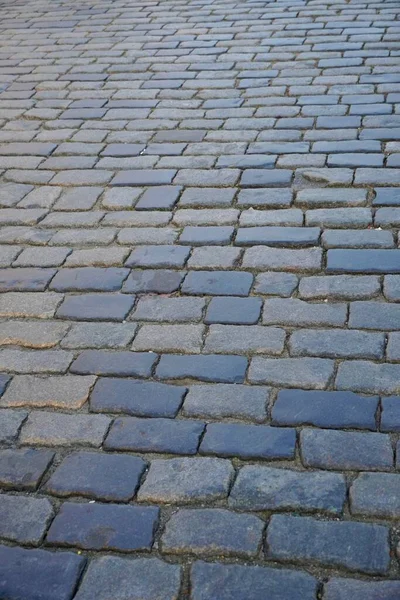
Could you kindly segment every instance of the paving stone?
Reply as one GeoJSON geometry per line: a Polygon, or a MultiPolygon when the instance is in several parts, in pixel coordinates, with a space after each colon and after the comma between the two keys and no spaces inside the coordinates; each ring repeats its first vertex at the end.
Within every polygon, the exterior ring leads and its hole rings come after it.
{"type": "Polygon", "coordinates": [[[141,507],[129,505],[75,503],[65,502],[51,525],[46,537],[47,544],[57,544],[63,546],[71,546],[85,549],[131,551],[150,550],[154,540],[154,533],[160,510],[156,507],[141,507]]]}
{"type": "Polygon", "coordinates": [[[382,398],[381,403],[382,408],[381,419],[381,431],[391,431],[395,432],[400,431],[400,398],[396,396],[382,398]]]}
{"type": "Polygon", "coordinates": [[[346,496],[346,484],[342,475],[320,471],[312,472],[303,472],[285,469],[280,469],[256,465],[246,465],[240,469],[229,497],[229,505],[233,508],[241,510],[261,511],[270,510],[289,510],[299,512],[313,512],[317,511],[332,514],[338,514],[342,512],[346,496]]]}
{"type": "Polygon", "coordinates": [[[347,250],[336,249],[328,251],[327,272],[345,272],[368,273],[395,273],[400,272],[399,250],[347,250]]]}
{"type": "Polygon", "coordinates": [[[269,388],[259,386],[255,387],[233,384],[225,384],[201,385],[190,386],[188,393],[185,398],[183,406],[183,412],[186,416],[193,417],[222,419],[227,418],[236,418],[259,422],[265,421],[267,415],[266,410],[267,403],[269,396],[269,388]]]}
{"type": "Polygon", "coordinates": [[[137,416],[168,417],[175,417],[181,405],[186,391],[186,387],[168,385],[160,383],[113,378],[101,378],[97,382],[91,395],[90,402],[91,410],[97,412],[125,413],[137,416]]]}
{"type": "Polygon", "coordinates": [[[37,247],[39,248],[29,247],[22,252],[14,262],[14,266],[23,267],[31,266],[38,267],[50,267],[59,266],[65,261],[66,257],[70,254],[71,250],[67,248],[47,248],[37,247]]]}
{"type": "Polygon", "coordinates": [[[92,560],[74,600],[106,600],[111,597],[120,600],[162,600],[176,600],[181,584],[180,566],[163,562],[156,558],[140,558],[135,560],[111,556],[103,556],[92,560]]]}
{"type": "Polygon", "coordinates": [[[338,300],[371,298],[379,294],[381,286],[378,276],[356,276],[348,275],[324,276],[312,276],[300,279],[299,296],[306,299],[323,298],[330,300],[338,300]]]}
{"type": "Polygon", "coordinates": [[[12,207],[16,205],[21,200],[30,192],[34,189],[33,186],[19,183],[3,183],[0,193],[0,207],[12,207]]]}
{"type": "Polygon", "coordinates": [[[260,545],[264,522],[254,515],[237,514],[224,509],[181,509],[172,515],[166,526],[161,542],[163,551],[174,554],[191,553],[198,555],[207,555],[242,556],[247,557],[256,555],[260,545]]]}
{"type": "Polygon", "coordinates": [[[219,456],[238,456],[241,458],[261,458],[274,459],[293,458],[296,441],[296,433],[294,429],[263,426],[247,425],[232,423],[212,423],[207,426],[206,431],[201,443],[199,451],[202,454],[215,454],[219,456]]]}
{"type": "Polygon", "coordinates": [[[54,456],[53,452],[37,449],[28,449],[5,449],[0,451],[0,483],[3,488],[8,489],[18,489],[35,490],[39,484],[45,472],[49,466],[54,456]]]}
{"type": "Polygon", "coordinates": [[[245,189],[240,191],[238,195],[237,202],[238,206],[250,207],[259,206],[264,207],[282,208],[290,206],[293,198],[293,194],[289,189],[267,188],[257,188],[255,189],[245,189]]]}
{"type": "Polygon", "coordinates": [[[66,372],[73,358],[73,354],[62,350],[46,350],[28,351],[16,349],[4,349],[0,351],[0,370],[5,372],[30,373],[62,373],[66,372]]]}
{"type": "Polygon", "coordinates": [[[123,285],[123,292],[134,293],[171,293],[178,290],[180,285],[183,280],[185,273],[181,271],[166,270],[158,269],[154,270],[148,269],[143,270],[132,270],[123,285]]]}
{"type": "Polygon", "coordinates": [[[255,292],[268,295],[275,295],[283,297],[290,297],[297,286],[298,282],[296,275],[290,273],[268,272],[266,273],[261,273],[256,276],[255,285],[255,292]]]}
{"type": "Polygon", "coordinates": [[[57,312],[57,317],[66,319],[79,320],[88,320],[123,321],[133,307],[134,301],[134,297],[120,294],[81,294],[83,295],[67,296],[57,312]]]}
{"type": "Polygon", "coordinates": [[[1,292],[16,291],[44,291],[56,272],[54,269],[18,268],[14,269],[0,269],[0,288],[1,292]]]}
{"type": "Polygon", "coordinates": [[[340,365],[336,379],[336,387],[340,389],[357,391],[363,393],[370,393],[395,394],[399,392],[398,379],[400,376],[400,365],[390,364],[384,363],[378,364],[367,361],[353,361],[349,362],[345,362],[340,365]]]}
{"type": "Polygon", "coordinates": [[[205,341],[204,350],[207,352],[238,354],[279,354],[283,351],[286,335],[283,329],[259,326],[247,326],[247,327],[231,325],[211,325],[205,341]]]}
{"type": "Polygon", "coordinates": [[[210,303],[206,312],[205,323],[246,324],[253,324],[258,321],[261,312],[262,302],[260,298],[242,298],[228,297],[226,298],[222,297],[213,298],[210,303]]]}
{"type": "Polygon", "coordinates": [[[229,226],[222,227],[218,226],[204,227],[186,226],[179,238],[179,244],[194,245],[229,244],[235,229],[229,226]]]}
{"type": "Polygon", "coordinates": [[[384,277],[384,294],[387,299],[391,301],[396,301],[400,300],[400,277],[395,275],[389,275],[384,277]]]}
{"type": "Polygon", "coordinates": [[[264,170],[262,169],[245,169],[243,172],[240,183],[242,187],[253,187],[286,186],[290,185],[292,177],[292,171],[285,169],[264,170]]]}
{"type": "Polygon", "coordinates": [[[302,387],[305,389],[324,389],[328,383],[333,374],[333,361],[327,359],[313,358],[290,358],[268,359],[255,357],[257,358],[252,358],[249,371],[248,378],[251,383],[261,383],[285,387],[302,387]]]}
{"type": "Polygon", "coordinates": [[[367,230],[348,229],[344,230],[325,230],[322,236],[322,242],[324,247],[329,248],[341,247],[348,248],[378,248],[393,247],[393,237],[392,232],[367,229],[367,230]]]}
{"type": "Polygon", "coordinates": [[[41,542],[49,523],[53,516],[53,509],[51,504],[48,499],[19,496],[3,495],[0,496],[0,536],[5,539],[24,544],[37,545],[41,542]]]}
{"type": "Polygon", "coordinates": [[[105,447],[109,449],[126,450],[141,452],[159,452],[175,454],[196,454],[199,442],[204,429],[204,424],[200,422],[166,419],[161,418],[141,419],[131,417],[129,418],[119,418],[114,422],[105,442],[105,447]]]}
{"type": "Polygon", "coordinates": [[[262,246],[255,246],[245,250],[242,266],[245,267],[259,270],[308,271],[317,271],[321,268],[322,252],[320,248],[298,249],[274,248],[270,248],[262,246]]]}
{"type": "Polygon", "coordinates": [[[147,189],[136,204],[136,210],[161,210],[166,209],[171,210],[177,202],[182,189],[178,186],[159,186],[161,187],[147,189]]]}
{"type": "Polygon", "coordinates": [[[250,272],[220,271],[198,271],[194,272],[189,272],[185,278],[181,288],[184,294],[201,295],[205,294],[209,295],[236,296],[248,296],[253,280],[253,276],[250,272]]]}
{"type": "MultiPolygon", "coordinates": [[[[176,170],[171,169],[141,170],[131,170],[122,171],[115,175],[110,185],[121,186],[141,186],[164,185],[172,183],[172,181],[176,173],[176,170]]],[[[180,182],[176,180],[175,183],[179,184],[180,182]]]]}
{"type": "Polygon", "coordinates": [[[67,456],[62,463],[51,476],[45,486],[46,491],[61,497],[76,496],[90,497],[102,500],[127,502],[133,497],[137,489],[146,464],[141,458],[120,454],[110,454],[80,451],[67,456]]]}
{"type": "Polygon", "coordinates": [[[393,330],[400,329],[399,317],[400,315],[400,305],[380,302],[353,302],[350,306],[350,310],[349,327],[358,327],[368,329],[393,330]]]}
{"type": "Polygon", "coordinates": [[[295,298],[285,299],[272,298],[265,300],[262,320],[264,324],[280,324],[296,326],[303,326],[307,325],[316,326],[321,326],[326,325],[339,327],[345,324],[347,317],[347,309],[346,304],[336,303],[308,303],[295,298]]]}
{"type": "MultiPolygon", "coordinates": [[[[291,334],[289,344],[290,354],[293,356],[316,356],[332,358],[363,358],[378,359],[383,358],[385,347],[385,337],[383,333],[371,333],[355,330],[308,329],[303,329],[295,331],[291,334]]],[[[394,346],[389,342],[388,351],[387,349],[389,359],[396,359],[394,346]]]]}
{"type": "Polygon", "coordinates": [[[324,586],[324,597],[328,600],[346,600],[346,598],[353,598],[353,600],[377,600],[380,598],[387,600],[396,600],[400,592],[400,582],[396,581],[361,581],[345,578],[331,578],[324,586]]]}
{"type": "Polygon", "coordinates": [[[299,517],[283,515],[273,515],[268,526],[267,534],[268,556],[280,561],[311,562],[319,565],[331,567],[341,567],[349,571],[356,571],[371,574],[384,574],[388,572],[390,558],[389,556],[388,531],[386,527],[367,523],[327,521],[320,521],[310,517],[299,517]]]}
{"type": "Polygon", "coordinates": [[[17,436],[21,426],[27,415],[26,411],[15,411],[6,409],[2,409],[0,413],[0,442],[8,444],[13,442],[17,436]]]}
{"type": "Polygon", "coordinates": [[[21,443],[25,444],[45,446],[57,446],[84,445],[96,447],[100,446],[109,427],[110,421],[108,417],[101,415],[73,414],[63,414],[51,412],[31,412],[23,427],[20,437],[21,443]]]}
{"type": "Polygon", "coordinates": [[[66,336],[62,339],[61,346],[64,348],[124,348],[131,342],[137,329],[137,325],[130,323],[119,324],[117,323],[90,323],[82,322],[73,325],[66,336]]]}
{"type": "Polygon", "coordinates": [[[85,403],[88,398],[91,389],[95,381],[95,377],[91,376],[80,377],[68,374],[60,376],[43,377],[32,375],[18,375],[14,377],[0,401],[0,406],[13,407],[27,406],[41,408],[48,407],[70,409],[78,409],[85,403]]]}
{"type": "Polygon", "coordinates": [[[179,200],[179,206],[182,207],[190,206],[194,207],[211,206],[218,206],[231,205],[236,191],[235,188],[206,188],[208,189],[191,187],[184,190],[179,200]]]}
{"type": "Polygon", "coordinates": [[[129,273],[129,269],[111,267],[107,268],[89,267],[79,267],[71,269],[65,268],[58,271],[50,285],[50,289],[57,291],[99,291],[110,292],[120,290],[123,282],[127,277],[129,273]]]}
{"type": "Polygon", "coordinates": [[[187,298],[183,297],[163,298],[149,297],[140,298],[132,317],[134,320],[148,321],[183,322],[198,321],[201,319],[203,310],[205,305],[205,300],[202,298],[187,298]]]}
{"type": "Polygon", "coordinates": [[[85,566],[86,558],[70,552],[57,553],[36,549],[29,549],[5,546],[0,546],[0,595],[11,600],[18,600],[22,598],[36,598],[42,600],[53,600],[56,596],[57,600],[70,600],[74,592],[80,576],[85,566]]]}
{"type": "Polygon", "coordinates": [[[170,459],[157,459],[152,461],[145,481],[140,488],[138,494],[138,501],[164,503],[183,503],[204,502],[227,498],[228,490],[234,471],[229,460],[209,457],[184,457],[170,459]]]}
{"type": "Polygon", "coordinates": [[[150,376],[152,367],[156,360],[157,356],[153,353],[146,353],[123,351],[89,350],[84,350],[72,364],[70,368],[71,373],[76,373],[82,375],[94,374],[103,375],[135,376],[140,377],[150,376]]]}
{"type": "Polygon", "coordinates": [[[390,470],[393,465],[393,453],[389,436],[385,434],[375,433],[348,432],[328,430],[303,429],[300,435],[300,443],[302,459],[305,466],[337,470],[390,470]]]}
{"type": "Polygon", "coordinates": [[[311,575],[303,572],[285,569],[275,569],[268,567],[236,565],[200,562],[195,562],[191,571],[192,600],[212,600],[217,597],[221,600],[239,600],[244,597],[248,600],[258,600],[262,598],[268,598],[272,600],[292,600],[297,596],[303,600],[313,600],[315,596],[317,583],[311,575]]]}
{"type": "Polygon", "coordinates": [[[279,227],[253,227],[249,228],[239,228],[234,242],[238,245],[250,246],[264,244],[270,246],[292,246],[297,247],[308,246],[312,246],[318,243],[320,232],[319,228],[279,227]]]}
{"type": "Polygon", "coordinates": [[[240,225],[245,227],[249,226],[253,227],[258,226],[302,226],[304,218],[302,211],[299,209],[295,208],[267,210],[255,210],[251,207],[250,209],[243,211],[240,216],[240,225]]]}
{"type": "Polygon", "coordinates": [[[157,245],[153,246],[143,246],[134,249],[125,264],[130,267],[157,267],[164,268],[183,267],[190,253],[190,249],[184,247],[174,246],[157,245]]]}
{"type": "Polygon", "coordinates": [[[302,425],[311,425],[322,428],[337,429],[343,428],[376,430],[376,414],[378,406],[378,397],[361,397],[352,392],[320,391],[312,390],[306,391],[293,389],[279,391],[277,399],[274,404],[271,413],[273,425],[295,426],[302,425]]]}
{"type": "MultiPolygon", "coordinates": [[[[311,188],[298,191],[295,204],[312,207],[319,206],[355,206],[366,204],[367,194],[366,190],[360,189],[349,189],[345,188],[337,189],[315,188],[311,188]]],[[[313,146],[313,151],[318,151],[320,144],[338,146],[339,142],[316,142],[313,146]]],[[[353,142],[345,141],[346,147],[352,144],[359,143],[365,146],[365,142],[353,142]]],[[[378,149],[380,149],[380,144],[377,143],[378,149]]],[[[331,148],[330,152],[334,152],[331,148]]]]}
{"type": "Polygon", "coordinates": [[[352,484],[350,490],[350,499],[351,513],[357,515],[382,518],[387,519],[398,519],[400,512],[400,476],[395,474],[383,473],[361,473],[352,484]]]}
{"type": "Polygon", "coordinates": [[[183,355],[163,354],[156,369],[156,377],[160,379],[191,379],[224,383],[243,383],[247,366],[247,358],[239,356],[230,356],[207,354],[209,355],[183,355]]]}
{"type": "Polygon", "coordinates": [[[203,343],[204,326],[200,325],[150,325],[144,324],[135,338],[132,349],[136,351],[147,351],[170,352],[179,351],[184,352],[199,353],[203,343]]]}
{"type": "Polygon", "coordinates": [[[4,393],[8,384],[11,380],[11,377],[8,375],[4,374],[0,374],[0,396],[4,393]]]}
{"type": "Polygon", "coordinates": [[[398,188],[377,188],[375,191],[375,197],[373,201],[373,205],[381,206],[390,205],[400,205],[400,192],[398,188]]]}

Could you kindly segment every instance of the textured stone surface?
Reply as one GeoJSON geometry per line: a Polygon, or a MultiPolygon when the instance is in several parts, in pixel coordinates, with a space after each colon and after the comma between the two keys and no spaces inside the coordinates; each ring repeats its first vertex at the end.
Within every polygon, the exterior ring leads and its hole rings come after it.
{"type": "Polygon", "coordinates": [[[16,504],[6,515],[5,559],[0,559],[0,599],[19,600],[232,600],[398,599],[400,574],[398,480],[400,469],[400,126],[399,8],[397,0],[293,0],[230,2],[203,0],[53,2],[2,2],[0,72],[0,484],[3,496],[16,504]],[[50,543],[45,536],[51,524],[28,505],[52,506],[59,531],[50,543]],[[284,514],[292,515],[271,556],[268,531],[284,514]],[[33,569],[14,555],[14,546],[52,546],[25,556],[39,557],[33,569]],[[70,560],[66,545],[85,555],[71,575],[65,575],[70,560]],[[145,532],[135,515],[158,511],[161,516],[145,532]],[[384,529],[388,547],[368,532],[384,529]],[[77,513],[86,509],[95,517],[90,521],[77,513]],[[61,519],[66,504],[74,514],[61,519]],[[38,528],[29,541],[31,523],[38,528]]]}

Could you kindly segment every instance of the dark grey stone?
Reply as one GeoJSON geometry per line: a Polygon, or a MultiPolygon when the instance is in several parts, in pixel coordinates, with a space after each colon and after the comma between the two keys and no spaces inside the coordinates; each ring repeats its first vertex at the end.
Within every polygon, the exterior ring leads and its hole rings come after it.
{"type": "Polygon", "coordinates": [[[123,282],[129,274],[129,270],[122,268],[113,268],[82,267],[78,268],[64,268],[60,269],[50,284],[50,289],[57,291],[79,291],[83,290],[90,291],[118,291],[121,287],[123,282]]]}
{"type": "Polygon", "coordinates": [[[192,600],[242,600],[246,597],[246,600],[280,600],[314,600],[317,587],[317,580],[307,573],[285,569],[276,569],[267,567],[221,564],[215,563],[195,562],[191,571],[191,580],[192,600]]]}
{"type": "Polygon", "coordinates": [[[229,497],[229,504],[233,509],[258,511],[283,510],[310,512],[318,511],[331,514],[341,514],[346,498],[346,483],[343,475],[324,472],[304,472],[253,465],[245,465],[239,472],[229,497]]]}
{"type": "Polygon", "coordinates": [[[130,267],[158,267],[163,268],[178,267],[182,267],[185,263],[190,253],[190,249],[181,246],[165,245],[150,245],[148,246],[141,246],[134,249],[127,260],[125,264],[130,267]]]}
{"type": "Polygon", "coordinates": [[[215,295],[238,296],[248,296],[253,280],[253,275],[249,272],[225,271],[190,271],[187,275],[182,285],[182,292],[186,294],[199,295],[215,295]]]}
{"type": "Polygon", "coordinates": [[[269,388],[257,386],[252,386],[233,384],[214,384],[210,385],[197,385],[191,386],[183,404],[183,412],[186,416],[193,417],[222,419],[230,417],[260,422],[265,421],[267,414],[266,407],[269,396],[269,388]]]}
{"type": "Polygon", "coordinates": [[[300,444],[302,460],[305,466],[310,467],[337,470],[347,470],[360,471],[364,470],[375,471],[385,471],[393,469],[393,453],[389,435],[378,433],[347,432],[330,430],[304,429],[300,432],[300,444]]]}
{"type": "Polygon", "coordinates": [[[38,449],[24,448],[22,449],[8,449],[0,450],[0,485],[6,489],[18,489],[35,490],[40,482],[44,474],[51,462],[54,456],[54,452],[38,449]]]}
{"type": "Polygon", "coordinates": [[[90,405],[91,411],[100,412],[123,413],[136,416],[147,417],[175,417],[181,405],[187,389],[183,386],[176,386],[159,383],[131,379],[109,378],[101,378],[96,383],[90,398],[90,405]]]}
{"type": "Polygon", "coordinates": [[[389,231],[368,229],[364,230],[350,229],[344,230],[325,230],[322,236],[322,243],[325,248],[334,248],[338,247],[349,248],[389,248],[394,246],[393,238],[393,234],[389,231]]]}
{"type": "Polygon", "coordinates": [[[163,379],[183,379],[190,378],[202,381],[206,381],[226,383],[243,383],[247,367],[247,358],[243,356],[205,355],[183,355],[163,354],[156,369],[156,377],[163,379]]]}
{"type": "MultiPolygon", "coordinates": [[[[332,358],[342,358],[340,357],[379,359],[383,357],[385,346],[385,337],[383,333],[376,333],[354,330],[308,329],[303,329],[292,332],[289,343],[290,353],[293,356],[316,356],[332,358]]],[[[388,348],[388,357],[390,358],[390,353],[388,348]]]]}
{"type": "Polygon", "coordinates": [[[347,308],[346,304],[338,303],[309,303],[295,298],[285,299],[271,298],[264,301],[263,320],[263,324],[282,324],[286,326],[344,326],[347,318],[347,308]]]}
{"type": "Polygon", "coordinates": [[[139,452],[156,452],[176,454],[196,454],[200,438],[204,430],[205,425],[201,422],[158,418],[144,419],[129,417],[116,419],[105,441],[104,446],[109,449],[118,450],[127,450],[139,452]]]}
{"type": "Polygon", "coordinates": [[[80,451],[67,456],[53,474],[45,485],[46,491],[61,497],[78,496],[92,497],[108,501],[129,501],[134,495],[138,487],[141,476],[146,466],[145,462],[140,458],[128,455],[99,453],[80,451]]]}
{"type": "Polygon", "coordinates": [[[111,556],[104,556],[92,560],[76,595],[75,600],[117,600],[177,600],[181,583],[181,566],[165,563],[156,558],[140,558],[135,560],[111,556]]]}
{"type": "Polygon", "coordinates": [[[321,298],[330,300],[371,298],[379,294],[381,286],[378,276],[330,275],[317,276],[305,277],[300,280],[299,291],[299,297],[307,299],[321,298]]]}
{"type": "Polygon", "coordinates": [[[386,574],[390,565],[389,531],[387,527],[372,524],[343,521],[320,521],[310,517],[298,517],[282,515],[272,515],[267,532],[268,557],[282,561],[312,563],[323,566],[332,567],[341,567],[350,571],[357,571],[369,574],[386,574]]]}
{"type": "Polygon", "coordinates": [[[387,519],[398,519],[400,516],[400,474],[378,473],[362,473],[358,477],[352,484],[350,490],[350,509],[352,514],[357,515],[387,519]]]}
{"type": "Polygon", "coordinates": [[[375,190],[376,195],[373,201],[373,205],[378,206],[393,205],[395,206],[400,205],[400,189],[394,187],[390,188],[386,188],[382,187],[375,190]]]}
{"type": "Polygon", "coordinates": [[[39,544],[43,537],[50,521],[53,516],[53,507],[48,499],[20,496],[4,495],[0,495],[0,537],[12,541],[24,544],[35,545],[39,544]]]}
{"type": "Polygon", "coordinates": [[[15,547],[0,546],[0,597],[10,600],[60,600],[71,600],[73,594],[86,561],[84,557],[68,552],[57,553],[34,549],[34,550],[15,547]]]}
{"type": "Polygon", "coordinates": [[[150,550],[153,544],[155,530],[159,515],[159,509],[155,507],[143,507],[128,505],[89,503],[75,503],[65,502],[51,525],[46,538],[48,544],[63,546],[71,546],[85,549],[100,550],[141,551],[150,550]]]}
{"type": "Polygon", "coordinates": [[[290,297],[297,286],[298,282],[298,278],[295,274],[280,272],[269,272],[265,273],[261,273],[256,276],[255,287],[255,292],[267,295],[274,295],[284,297],[290,297]]]}
{"type": "Polygon", "coordinates": [[[378,249],[374,250],[354,249],[334,249],[328,250],[327,259],[327,273],[335,272],[342,273],[348,272],[361,273],[400,273],[400,250],[394,249],[378,249]]]}
{"type": "Polygon", "coordinates": [[[240,190],[237,201],[238,206],[252,207],[259,206],[278,208],[285,208],[291,205],[293,197],[293,192],[288,189],[266,188],[261,188],[257,189],[250,189],[240,190]]]}
{"type": "Polygon", "coordinates": [[[179,244],[198,246],[207,245],[224,245],[229,244],[234,232],[234,227],[230,226],[186,226],[179,238],[179,244]]]}
{"type": "MultiPolygon", "coordinates": [[[[6,389],[7,386],[11,379],[11,376],[4,374],[0,374],[0,396],[3,394],[6,389]]],[[[0,434],[0,439],[1,437],[1,432],[0,434]]],[[[0,426],[1,428],[1,424],[0,426]]]]}
{"type": "Polygon", "coordinates": [[[383,302],[360,302],[353,302],[350,306],[350,310],[349,327],[382,330],[400,330],[400,304],[394,304],[383,302]]]}
{"type": "Polygon", "coordinates": [[[391,397],[382,398],[381,403],[382,408],[381,419],[381,425],[380,427],[381,431],[396,432],[400,432],[400,396],[393,396],[391,397]]]}
{"type": "Polygon", "coordinates": [[[27,417],[27,413],[24,411],[5,410],[3,409],[0,413],[0,443],[9,443],[14,441],[17,436],[21,426],[23,422],[27,417]]]}
{"type": "Polygon", "coordinates": [[[247,169],[243,171],[240,183],[242,187],[252,187],[285,186],[289,186],[292,178],[292,171],[284,169],[273,169],[269,170],[259,169],[247,169]]]}
{"type": "Polygon", "coordinates": [[[166,526],[161,540],[162,550],[171,554],[192,553],[198,555],[215,555],[251,557],[256,555],[260,546],[264,523],[261,519],[252,515],[237,514],[221,508],[207,509],[181,509],[172,515],[166,526]]]}
{"type": "Polygon", "coordinates": [[[266,426],[259,426],[231,423],[212,423],[207,425],[206,432],[202,440],[199,451],[203,454],[213,454],[221,456],[237,456],[244,458],[292,459],[294,456],[296,440],[296,433],[294,429],[284,428],[277,428],[266,426]]]}
{"type": "Polygon", "coordinates": [[[184,277],[185,273],[180,271],[166,270],[156,270],[146,269],[144,270],[132,270],[130,274],[124,283],[122,291],[128,293],[159,293],[161,294],[174,292],[178,290],[184,277]]]}
{"type": "Polygon", "coordinates": [[[121,171],[115,175],[110,185],[119,186],[142,186],[163,185],[170,184],[176,173],[176,170],[172,169],[157,169],[141,170],[137,170],[127,171],[121,171]]]}
{"type": "Polygon", "coordinates": [[[361,581],[345,578],[331,578],[324,586],[324,600],[347,600],[350,598],[353,600],[397,600],[400,596],[400,581],[393,580],[389,581],[361,581]]]}
{"type": "Polygon", "coordinates": [[[213,323],[234,324],[254,324],[259,320],[262,304],[262,299],[254,297],[248,298],[226,297],[218,297],[212,299],[207,309],[205,320],[204,322],[209,324],[213,323]]]}
{"type": "Polygon", "coordinates": [[[270,246],[301,247],[318,245],[320,229],[316,227],[309,227],[305,228],[299,227],[248,227],[244,228],[239,228],[234,242],[238,245],[248,246],[264,244],[270,246]]]}
{"type": "Polygon", "coordinates": [[[376,414],[379,397],[361,397],[352,392],[326,391],[313,390],[307,391],[293,389],[280,391],[272,409],[272,423],[276,425],[296,426],[303,425],[311,425],[323,428],[347,428],[376,430],[376,414]]]}
{"type": "Polygon", "coordinates": [[[133,307],[135,297],[121,294],[82,294],[84,295],[67,296],[57,311],[56,316],[60,318],[76,320],[92,320],[123,321],[133,307]]]}
{"type": "Polygon", "coordinates": [[[0,292],[17,291],[24,291],[31,292],[44,291],[56,272],[56,269],[42,268],[12,268],[8,269],[0,269],[0,292]]]}
{"type": "Polygon", "coordinates": [[[166,503],[187,503],[213,501],[227,497],[230,483],[234,473],[231,463],[227,459],[183,457],[164,460],[153,460],[145,481],[140,488],[138,494],[138,501],[166,503]]]}
{"type": "Polygon", "coordinates": [[[376,363],[368,361],[353,360],[342,362],[339,366],[338,372],[336,378],[336,385],[337,389],[351,390],[363,393],[374,394],[396,394],[399,392],[400,370],[400,365],[396,364],[382,363],[376,363]]]}
{"type": "Polygon", "coordinates": [[[85,350],[79,356],[71,365],[70,369],[71,373],[84,374],[115,375],[123,376],[144,377],[149,377],[151,373],[152,367],[156,361],[157,355],[153,353],[145,353],[125,351],[85,350]]]}

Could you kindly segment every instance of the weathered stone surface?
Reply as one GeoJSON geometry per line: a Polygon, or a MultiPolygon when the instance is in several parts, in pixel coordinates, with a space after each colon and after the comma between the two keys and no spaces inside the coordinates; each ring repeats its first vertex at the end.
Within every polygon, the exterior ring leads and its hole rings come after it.
{"type": "Polygon", "coordinates": [[[260,546],[264,522],[257,517],[250,515],[238,514],[222,509],[179,509],[167,523],[161,542],[163,551],[175,554],[190,553],[201,555],[212,555],[255,556],[260,546]]]}
{"type": "Polygon", "coordinates": [[[0,450],[0,484],[3,488],[35,490],[40,482],[45,472],[49,466],[54,456],[53,452],[45,450],[28,448],[24,449],[10,449],[0,450]]]}
{"type": "Polygon", "coordinates": [[[310,575],[303,572],[284,569],[274,569],[269,567],[216,564],[201,562],[195,562],[191,571],[192,596],[193,600],[213,600],[217,597],[221,600],[240,600],[245,597],[249,600],[258,600],[262,598],[268,598],[272,600],[291,600],[297,597],[303,600],[314,600],[317,585],[317,581],[310,575]]]}
{"type": "Polygon", "coordinates": [[[85,558],[71,552],[54,553],[42,550],[31,550],[23,548],[0,546],[0,595],[11,600],[18,600],[24,598],[32,598],[43,600],[70,600],[86,562],[85,558]]]}
{"type": "Polygon", "coordinates": [[[138,500],[162,503],[183,503],[202,502],[221,499],[227,497],[229,485],[234,472],[230,461],[224,459],[206,458],[177,458],[165,460],[158,459],[152,461],[148,474],[138,493],[138,500]]]}
{"type": "Polygon", "coordinates": [[[120,600],[169,600],[176,600],[180,589],[181,568],[177,565],[165,563],[158,559],[152,558],[129,559],[109,556],[104,556],[92,560],[74,600],[107,600],[111,597],[120,600]]]}
{"type": "Polygon", "coordinates": [[[146,466],[145,462],[140,458],[128,455],[91,452],[80,451],[67,456],[62,463],[51,476],[45,485],[46,491],[59,496],[76,496],[93,497],[101,500],[112,501],[129,501],[134,495],[138,487],[141,476],[146,466]]]}
{"type": "Polygon", "coordinates": [[[269,388],[263,387],[255,387],[233,384],[214,384],[212,385],[199,385],[191,386],[188,393],[185,398],[183,406],[183,411],[185,415],[190,417],[211,418],[221,419],[229,417],[261,422],[267,417],[266,408],[269,395],[269,388]]]}
{"type": "Polygon", "coordinates": [[[273,515],[270,521],[267,532],[267,544],[269,557],[283,561],[310,562],[329,567],[335,566],[344,568],[350,571],[384,575],[388,571],[390,559],[388,539],[389,528],[383,526],[356,522],[320,521],[310,517],[298,517],[282,515],[273,515]]]}
{"type": "Polygon", "coordinates": [[[138,551],[150,550],[153,543],[155,529],[160,510],[156,507],[141,507],[129,505],[91,503],[75,503],[65,502],[51,525],[46,537],[47,543],[88,549],[101,550],[138,551]]]}
{"type": "Polygon", "coordinates": [[[93,376],[79,376],[70,375],[46,377],[39,377],[31,375],[19,375],[14,377],[6,392],[0,400],[0,405],[10,407],[30,406],[31,407],[48,407],[70,409],[76,409],[81,407],[87,400],[91,389],[97,379],[93,376]]]}
{"type": "Polygon", "coordinates": [[[400,514],[400,476],[395,474],[383,473],[361,473],[353,483],[350,490],[351,513],[357,515],[362,515],[372,517],[397,519],[400,514]]]}
{"type": "Polygon", "coordinates": [[[327,600],[346,600],[351,597],[354,600],[396,600],[400,593],[400,581],[361,581],[345,578],[331,578],[324,586],[324,597],[327,600]]]}
{"type": "Polygon", "coordinates": [[[285,469],[279,469],[255,465],[249,465],[241,468],[229,497],[229,505],[234,509],[259,511],[270,510],[289,510],[303,512],[312,512],[316,511],[337,514],[341,514],[346,497],[346,484],[342,475],[320,471],[312,472],[302,472],[285,469]]]}
{"type": "Polygon", "coordinates": [[[22,496],[0,495],[0,536],[5,539],[23,544],[38,545],[42,539],[49,523],[53,515],[53,509],[49,500],[42,498],[35,498],[22,496]]]}

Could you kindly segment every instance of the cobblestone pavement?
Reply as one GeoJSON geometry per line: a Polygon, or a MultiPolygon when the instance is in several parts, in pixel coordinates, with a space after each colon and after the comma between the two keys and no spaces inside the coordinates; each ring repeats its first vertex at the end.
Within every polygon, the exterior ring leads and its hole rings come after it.
{"type": "Polygon", "coordinates": [[[400,252],[397,235],[400,217],[400,3],[396,0],[1,0],[0,35],[0,474],[0,600],[400,600],[400,252]]]}

